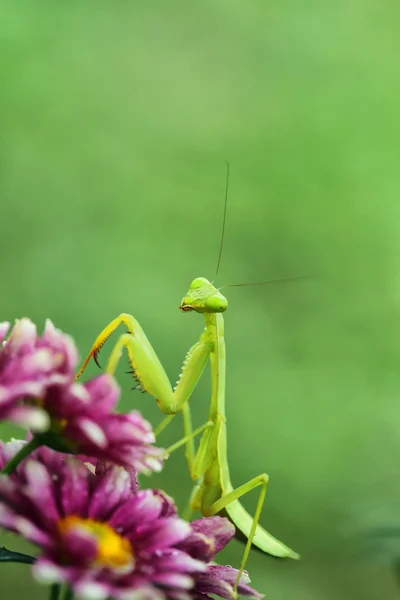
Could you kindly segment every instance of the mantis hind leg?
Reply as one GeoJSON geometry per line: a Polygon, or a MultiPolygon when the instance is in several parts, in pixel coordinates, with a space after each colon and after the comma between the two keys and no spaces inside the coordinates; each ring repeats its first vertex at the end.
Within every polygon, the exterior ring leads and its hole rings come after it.
{"type": "Polygon", "coordinates": [[[255,535],[262,508],[264,504],[268,482],[268,475],[264,473],[256,477],[239,487],[229,492],[212,504],[207,512],[210,516],[220,513],[224,508],[229,516],[229,505],[235,502],[242,496],[257,487],[261,486],[259,497],[251,528],[243,554],[241,561],[239,570],[234,585],[234,592],[237,593],[238,584],[245,568],[249,554],[255,535]]]}
{"type": "Polygon", "coordinates": [[[265,498],[269,478],[267,474],[263,473],[239,487],[234,489],[230,486],[224,495],[208,507],[206,511],[207,515],[214,515],[224,511],[237,528],[247,539],[240,566],[234,586],[234,591],[237,592],[237,588],[241,577],[245,568],[252,544],[254,544],[262,551],[278,557],[286,557],[298,559],[299,555],[271,535],[259,525],[259,521],[265,498]],[[261,487],[256,509],[255,513],[253,517],[245,510],[238,500],[239,498],[257,487],[261,487]]]}

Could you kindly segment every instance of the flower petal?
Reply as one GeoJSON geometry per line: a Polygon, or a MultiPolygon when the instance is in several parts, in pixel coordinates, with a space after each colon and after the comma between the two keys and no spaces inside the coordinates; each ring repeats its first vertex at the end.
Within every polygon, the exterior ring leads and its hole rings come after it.
{"type": "Polygon", "coordinates": [[[227,600],[235,600],[236,596],[233,590],[233,586],[228,583],[215,577],[211,576],[207,573],[199,575],[196,579],[196,589],[199,593],[208,595],[209,594],[214,594],[223,598],[227,600]]]}
{"type": "Polygon", "coordinates": [[[144,490],[137,493],[136,497],[129,498],[117,508],[110,520],[110,524],[117,530],[121,530],[128,532],[134,527],[144,522],[152,522],[160,516],[162,505],[162,499],[154,495],[151,490],[144,490]]]}
{"type": "Polygon", "coordinates": [[[214,516],[214,517],[203,518],[192,522],[191,524],[194,531],[214,540],[215,554],[219,553],[233,538],[235,535],[235,526],[225,517],[214,516]]]}
{"type": "Polygon", "coordinates": [[[31,406],[25,405],[27,406],[19,406],[11,408],[8,412],[7,417],[8,419],[21,426],[36,432],[43,432],[49,429],[50,419],[48,413],[39,407],[31,406]]]}
{"type": "Polygon", "coordinates": [[[27,483],[24,489],[24,495],[32,502],[34,509],[38,511],[42,523],[52,521],[56,521],[59,517],[59,511],[54,498],[52,481],[48,472],[44,465],[32,459],[28,458],[25,464],[25,474],[27,479],[27,483]],[[45,512],[43,509],[45,506],[45,512]]]}
{"type": "Polygon", "coordinates": [[[67,458],[63,469],[60,494],[63,511],[63,516],[75,514],[86,514],[89,495],[89,483],[91,478],[88,473],[88,469],[84,463],[74,458],[67,458]]]}
{"type": "Polygon", "coordinates": [[[159,573],[152,577],[152,581],[164,586],[181,589],[187,590],[192,588],[194,583],[193,578],[187,575],[182,574],[178,573],[159,573]]]}
{"type": "Polygon", "coordinates": [[[202,572],[206,570],[206,563],[200,560],[197,560],[193,558],[184,551],[176,550],[171,550],[173,551],[163,553],[159,556],[153,559],[152,562],[155,568],[156,572],[165,572],[192,573],[196,572],[197,573],[202,572]]]}
{"type": "Polygon", "coordinates": [[[33,566],[32,571],[35,578],[42,583],[47,584],[62,582],[66,581],[65,574],[65,570],[61,567],[52,561],[46,558],[39,558],[33,566]]]}
{"type": "Polygon", "coordinates": [[[89,441],[100,448],[105,448],[107,445],[107,438],[102,428],[93,421],[87,418],[83,418],[78,421],[77,425],[80,429],[88,439],[89,441]]]}
{"type": "Polygon", "coordinates": [[[88,516],[95,519],[102,520],[107,520],[112,513],[126,498],[130,496],[131,490],[131,478],[129,473],[122,467],[111,467],[98,477],[96,488],[92,496],[88,516]]]}
{"type": "MultiPolygon", "coordinates": [[[[199,576],[196,587],[203,593],[210,593],[217,594],[224,598],[231,598],[230,595],[223,596],[223,591],[228,585],[233,590],[234,583],[235,583],[238,570],[228,566],[210,565],[208,568],[206,573],[199,576]],[[216,591],[218,589],[221,591],[216,591]]],[[[238,587],[238,591],[241,595],[253,597],[260,599],[263,598],[263,594],[258,593],[256,590],[247,585],[250,581],[247,572],[243,572],[238,587]]]]}
{"type": "Polygon", "coordinates": [[[90,533],[87,529],[83,529],[82,527],[77,526],[72,528],[69,532],[65,533],[63,537],[63,552],[68,556],[73,557],[73,563],[78,564],[82,567],[85,565],[89,565],[96,557],[97,548],[98,544],[95,535],[90,533]]]}
{"type": "Polygon", "coordinates": [[[1,344],[6,336],[10,326],[10,323],[8,322],[1,322],[0,325],[0,344],[1,344]]]}
{"type": "Polygon", "coordinates": [[[92,581],[78,583],[75,587],[75,591],[80,598],[87,600],[105,600],[110,597],[111,587],[103,583],[92,581]]]}
{"type": "Polygon", "coordinates": [[[171,518],[149,523],[140,527],[140,532],[138,536],[146,551],[159,550],[176,544],[180,542],[190,535],[191,529],[190,524],[178,518],[171,517],[171,518]]]}

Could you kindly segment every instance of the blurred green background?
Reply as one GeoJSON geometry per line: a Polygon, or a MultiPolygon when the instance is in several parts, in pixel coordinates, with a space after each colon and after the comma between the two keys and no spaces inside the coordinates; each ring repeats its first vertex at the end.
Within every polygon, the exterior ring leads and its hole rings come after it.
{"type": "MultiPolygon", "coordinates": [[[[400,367],[400,295],[399,57],[400,53],[398,1],[338,0],[334,3],[286,1],[121,2],[1,2],[0,6],[0,321],[29,315],[42,329],[46,317],[74,337],[83,357],[101,328],[121,311],[132,312],[142,324],[172,380],[176,380],[183,357],[204,326],[197,314],[181,314],[176,307],[195,276],[214,277],[221,231],[226,159],[232,164],[229,203],[219,285],[311,274],[312,281],[226,290],[230,305],[226,315],[228,444],[232,479],[235,486],[266,470],[271,479],[261,524],[302,554],[302,562],[275,561],[253,551],[248,566],[254,586],[273,600],[396,599],[399,594],[392,568],[400,547],[398,535],[375,535],[373,531],[400,527],[400,367]]],[[[48,590],[32,582],[27,566],[1,566],[1,598],[46,599],[48,590]]],[[[183,506],[192,487],[179,451],[168,462],[163,473],[141,483],[164,488],[183,506]]],[[[161,418],[152,398],[130,391],[131,381],[122,368],[118,378],[123,386],[122,409],[137,407],[156,425],[161,418]]],[[[197,425],[205,420],[209,397],[208,371],[191,400],[197,425]]],[[[223,557],[227,564],[239,564],[242,546],[235,541],[223,557]]],[[[179,418],[159,441],[167,446],[180,436],[181,424],[179,418]]],[[[7,533],[0,541],[15,549],[22,547],[7,533]]],[[[255,492],[243,502],[251,511],[257,502],[255,492]]],[[[3,438],[22,433],[2,426],[3,438]]]]}

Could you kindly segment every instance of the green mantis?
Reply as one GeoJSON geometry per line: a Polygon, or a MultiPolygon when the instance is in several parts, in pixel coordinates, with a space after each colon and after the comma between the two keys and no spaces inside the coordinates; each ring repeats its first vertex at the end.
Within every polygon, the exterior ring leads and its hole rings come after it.
{"type": "Polygon", "coordinates": [[[297,554],[262,528],[259,523],[268,483],[268,475],[263,473],[236,488],[231,485],[227,455],[227,440],[225,406],[225,388],[226,354],[224,335],[224,320],[222,314],[228,307],[227,299],[207,279],[200,277],[193,280],[180,305],[180,310],[184,312],[194,311],[203,314],[205,321],[205,328],[199,339],[187,353],[178,382],[173,389],[155,352],[138,322],[131,315],[124,313],[115,318],[98,336],[77,377],[81,375],[92,356],[97,361],[97,354],[104,343],[120,324],[124,324],[128,331],[120,336],[111,352],[106,368],[107,372],[114,374],[124,349],[126,349],[131,367],[139,388],[153,396],[162,412],[168,415],[158,429],[158,434],[179,411],[183,414],[184,438],[169,448],[169,452],[184,444],[190,475],[196,483],[190,502],[192,509],[198,509],[205,517],[220,514],[226,515],[235,525],[241,538],[247,539],[235,585],[235,592],[240,577],[245,567],[252,544],[265,553],[278,557],[300,558],[297,554]],[[208,359],[211,365],[211,399],[207,422],[196,430],[192,430],[190,411],[188,401],[205,367],[208,359]],[[239,502],[239,498],[255,488],[261,488],[255,513],[253,518],[239,502]],[[197,452],[195,451],[194,438],[202,434],[197,452]]]}

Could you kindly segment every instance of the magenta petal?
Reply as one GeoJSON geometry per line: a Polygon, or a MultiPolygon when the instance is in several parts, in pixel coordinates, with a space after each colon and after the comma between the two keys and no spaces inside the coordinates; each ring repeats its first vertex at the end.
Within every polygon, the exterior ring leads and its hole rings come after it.
{"type": "Polygon", "coordinates": [[[152,577],[152,581],[157,583],[163,586],[186,589],[192,589],[194,581],[190,576],[177,573],[160,573],[152,577]]]}
{"type": "Polygon", "coordinates": [[[10,326],[10,323],[8,322],[1,322],[0,325],[0,344],[1,344],[6,336],[10,326]]]}
{"type": "Polygon", "coordinates": [[[33,504],[36,509],[45,521],[57,520],[60,515],[54,498],[53,487],[53,483],[45,466],[29,458],[25,464],[25,470],[27,481],[24,491],[26,496],[33,504]],[[45,512],[43,509],[45,506],[45,512]]]}
{"type": "Polygon", "coordinates": [[[5,443],[0,440],[0,467],[1,469],[13,458],[15,454],[25,446],[26,442],[25,440],[17,440],[13,439],[9,442],[5,443]]]}
{"type": "Polygon", "coordinates": [[[94,421],[88,418],[81,418],[76,420],[76,426],[79,430],[82,435],[82,437],[87,439],[84,442],[82,438],[82,445],[82,447],[85,443],[89,444],[93,444],[94,450],[107,448],[108,443],[107,438],[101,426],[100,426],[94,421]]]}
{"type": "Polygon", "coordinates": [[[143,548],[147,551],[158,549],[162,549],[178,543],[185,539],[190,534],[191,530],[190,524],[180,519],[173,517],[169,519],[159,520],[145,525],[140,528],[139,538],[143,544],[143,548]]]}
{"type": "Polygon", "coordinates": [[[37,328],[30,319],[24,318],[16,321],[8,340],[5,349],[7,354],[16,354],[20,352],[34,347],[37,335],[37,328]]]}
{"type": "Polygon", "coordinates": [[[64,515],[80,514],[85,515],[87,511],[87,507],[89,496],[89,492],[88,479],[90,479],[88,472],[88,468],[80,461],[71,457],[72,458],[66,459],[67,468],[63,468],[63,478],[61,482],[61,499],[64,515]]]}
{"type": "Polygon", "coordinates": [[[178,550],[174,550],[169,552],[167,551],[152,561],[155,568],[156,572],[170,572],[187,573],[202,572],[206,570],[206,565],[203,561],[194,559],[185,552],[178,550]]]}
{"type": "Polygon", "coordinates": [[[33,381],[30,380],[26,381],[19,381],[0,386],[0,400],[3,409],[4,404],[14,402],[22,398],[32,398],[39,397],[42,395],[45,388],[42,381],[33,381]]]}
{"type": "MultiPolygon", "coordinates": [[[[7,341],[0,345],[0,420],[8,420],[37,431],[45,431],[49,425],[49,417],[46,403],[47,395],[54,386],[67,386],[71,384],[75,365],[71,364],[69,369],[65,366],[69,359],[67,355],[72,353],[73,343],[68,336],[56,331],[53,326],[47,327],[42,339],[38,336],[36,327],[29,319],[23,318],[16,322],[7,341]],[[31,398],[40,400],[40,406],[30,406],[26,401],[31,398]]],[[[5,324],[0,324],[0,336],[2,340],[6,330],[5,324]]]]}
{"type": "Polygon", "coordinates": [[[96,538],[85,529],[76,526],[71,528],[71,531],[63,535],[63,550],[65,554],[73,557],[74,563],[78,564],[82,567],[86,564],[90,564],[91,561],[95,559],[97,551],[97,543],[96,538]]]}
{"type": "MultiPolygon", "coordinates": [[[[223,582],[233,588],[238,572],[238,570],[228,566],[210,565],[207,570],[206,574],[201,575],[198,580],[203,582],[198,584],[199,588],[206,593],[217,593],[223,597],[229,597],[227,596],[223,596],[219,592],[211,591],[211,588],[215,589],[223,582]]],[[[247,572],[244,572],[241,577],[238,588],[238,590],[241,595],[258,598],[258,599],[263,598],[263,594],[261,594],[246,584],[250,582],[247,572]]]]}
{"type": "Polygon", "coordinates": [[[226,518],[215,516],[200,519],[191,523],[192,529],[192,534],[180,544],[180,547],[191,554],[191,555],[206,561],[213,560],[214,556],[227,545],[227,544],[234,536],[235,532],[235,528],[226,518]]]}
{"type": "Polygon", "coordinates": [[[139,411],[135,410],[130,412],[127,416],[130,422],[137,430],[140,438],[145,433],[147,443],[153,443],[155,440],[154,434],[151,426],[149,422],[144,419],[139,411]]]}
{"type": "MultiPolygon", "coordinates": [[[[113,422],[109,424],[113,426],[115,431],[118,431],[119,441],[122,444],[133,440],[137,441],[142,441],[147,444],[150,444],[154,442],[154,436],[153,432],[149,432],[145,429],[132,422],[131,418],[131,414],[120,415],[115,413],[113,422]]],[[[113,438],[114,436],[110,426],[109,433],[113,438]]]]}
{"type": "Polygon", "coordinates": [[[258,592],[254,589],[247,585],[240,582],[239,581],[238,589],[238,593],[243,596],[253,597],[255,598],[262,599],[264,596],[264,594],[258,592]]]}
{"type": "Polygon", "coordinates": [[[215,556],[215,549],[214,540],[207,537],[201,534],[192,532],[189,537],[179,544],[178,547],[197,559],[200,559],[207,562],[213,560],[215,556]]]}
{"type": "Polygon", "coordinates": [[[48,548],[52,545],[48,535],[28,519],[18,515],[9,508],[3,505],[0,500],[0,526],[4,528],[19,534],[27,540],[44,548],[48,548]]]}
{"type": "MultiPolygon", "coordinates": [[[[236,580],[236,577],[238,573],[238,570],[230,566],[210,565],[207,570],[207,577],[209,578],[213,577],[219,580],[223,580],[233,586],[236,580]]],[[[246,584],[250,582],[248,575],[245,570],[242,574],[240,581],[244,584],[246,584]]]]}
{"type": "Polygon", "coordinates": [[[129,498],[122,504],[118,508],[110,519],[110,523],[116,530],[124,526],[124,530],[129,532],[132,528],[137,526],[144,522],[150,523],[159,517],[162,507],[162,500],[153,494],[151,490],[144,490],[137,493],[136,497],[129,498]]]}
{"type": "Polygon", "coordinates": [[[215,554],[219,553],[233,538],[235,535],[235,526],[225,517],[214,516],[214,517],[203,518],[192,522],[191,524],[194,531],[203,535],[208,538],[213,539],[215,547],[215,554]]]}
{"type": "Polygon", "coordinates": [[[17,406],[8,410],[7,414],[7,418],[17,424],[36,432],[42,432],[47,430],[50,424],[50,420],[47,412],[38,407],[26,405],[27,406],[17,406]]]}
{"type": "Polygon", "coordinates": [[[207,574],[209,573],[204,573],[199,575],[196,579],[196,591],[202,594],[214,594],[218,596],[227,600],[235,600],[236,597],[234,593],[232,585],[207,574]]]}
{"type": "Polygon", "coordinates": [[[76,346],[72,338],[55,328],[51,320],[47,319],[45,325],[44,333],[42,339],[42,344],[47,345],[59,351],[63,356],[63,361],[65,364],[65,371],[72,372],[76,367],[78,360],[78,355],[76,346]]]}
{"type": "Polygon", "coordinates": [[[106,520],[119,505],[122,502],[131,495],[131,478],[129,473],[122,467],[113,467],[106,471],[98,480],[96,489],[92,496],[88,516],[93,519],[106,520]]]}
{"type": "Polygon", "coordinates": [[[169,495],[164,492],[160,490],[152,490],[153,494],[161,498],[162,502],[162,508],[161,512],[160,517],[167,518],[167,517],[176,516],[177,514],[176,506],[173,500],[169,495]]]}
{"type": "Polygon", "coordinates": [[[128,473],[129,473],[131,485],[131,490],[133,495],[135,495],[139,492],[138,475],[137,470],[130,466],[126,466],[125,468],[128,473]]]}
{"type": "Polygon", "coordinates": [[[72,457],[53,450],[42,445],[34,454],[34,458],[45,465],[55,484],[55,490],[61,489],[58,485],[59,480],[63,478],[68,463],[68,459],[72,457]]]}
{"type": "MultiPolygon", "coordinates": [[[[119,600],[166,600],[166,597],[163,591],[160,590],[151,585],[147,585],[145,580],[141,585],[135,583],[133,590],[130,594],[125,594],[122,592],[121,596],[118,592],[114,592],[114,597],[119,600]]],[[[179,598],[174,595],[168,594],[168,600],[191,600],[191,597],[187,594],[182,594],[180,598],[179,598]]]]}
{"type": "Polygon", "coordinates": [[[14,524],[15,520],[15,516],[13,511],[9,507],[5,505],[0,502],[0,527],[13,531],[15,531],[15,526],[14,524]]]}
{"type": "MultiPolygon", "coordinates": [[[[74,587],[78,597],[82,598],[86,598],[92,600],[105,600],[111,598],[111,594],[113,590],[111,586],[105,583],[92,580],[90,581],[79,581],[74,587]]],[[[126,600],[130,598],[126,596],[126,600]]]]}
{"type": "Polygon", "coordinates": [[[47,557],[39,557],[32,568],[33,574],[35,578],[42,583],[47,584],[56,583],[56,582],[69,584],[76,591],[81,581],[92,581],[91,576],[88,577],[88,572],[81,568],[74,566],[65,566],[59,563],[54,559],[47,557]]]}
{"type": "Polygon", "coordinates": [[[67,576],[67,570],[49,558],[39,557],[36,561],[32,568],[33,575],[36,579],[45,584],[70,582],[67,576]]]}
{"type": "Polygon", "coordinates": [[[84,386],[90,396],[96,398],[96,410],[100,413],[108,412],[114,408],[119,398],[120,388],[110,374],[103,374],[92,379],[85,383],[84,386]]]}
{"type": "Polygon", "coordinates": [[[6,501],[10,504],[17,501],[21,496],[20,490],[17,484],[11,477],[4,475],[0,475],[0,500],[6,501]]]}
{"type": "Polygon", "coordinates": [[[24,374],[24,378],[34,378],[38,374],[48,376],[62,364],[62,356],[54,355],[49,348],[35,348],[28,354],[22,356],[19,362],[19,368],[24,374]]]}

